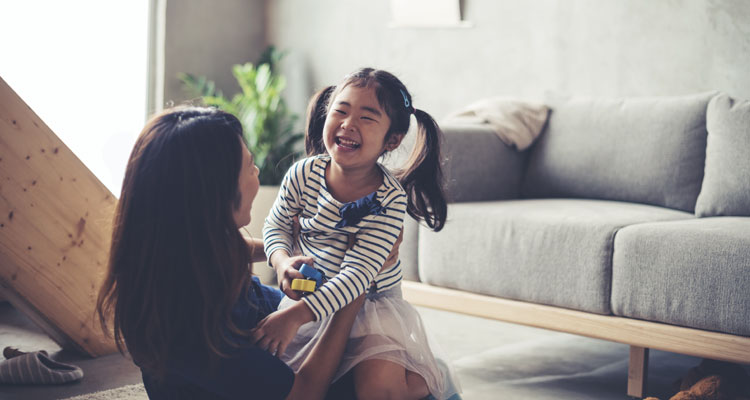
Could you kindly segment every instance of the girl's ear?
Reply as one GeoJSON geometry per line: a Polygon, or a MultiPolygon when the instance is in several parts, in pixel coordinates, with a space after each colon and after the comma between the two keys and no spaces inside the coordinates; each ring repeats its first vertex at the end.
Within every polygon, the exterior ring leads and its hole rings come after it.
{"type": "Polygon", "coordinates": [[[395,133],[390,136],[390,138],[386,141],[385,148],[387,151],[391,151],[395,149],[399,146],[405,135],[406,134],[400,133],[402,134],[395,133]]]}

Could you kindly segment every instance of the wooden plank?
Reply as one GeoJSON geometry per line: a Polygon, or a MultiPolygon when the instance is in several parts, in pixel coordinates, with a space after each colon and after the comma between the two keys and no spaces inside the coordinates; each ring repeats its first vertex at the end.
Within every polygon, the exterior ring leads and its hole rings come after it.
{"type": "Polygon", "coordinates": [[[423,283],[404,281],[402,285],[405,299],[413,304],[531,326],[617,342],[640,347],[656,349],[694,356],[739,363],[750,364],[750,337],[746,337],[627,318],[596,314],[499,298],[428,285],[423,283]]]}
{"type": "Polygon", "coordinates": [[[647,387],[648,365],[649,349],[636,346],[630,346],[630,350],[628,370],[628,375],[627,394],[632,397],[643,398],[645,395],[647,387]]]}
{"type": "Polygon", "coordinates": [[[65,332],[61,331],[54,325],[28,301],[17,293],[11,288],[0,285],[0,290],[8,301],[12,303],[15,309],[22,312],[47,334],[49,337],[59,344],[66,344],[66,348],[85,353],[85,350],[78,346],[76,342],[72,340],[65,332]]]}
{"type": "Polygon", "coordinates": [[[95,357],[117,351],[114,342],[102,334],[94,314],[96,297],[105,272],[112,217],[116,200],[107,189],[0,77],[0,282],[13,305],[25,313],[63,347],[77,349],[95,357]]]}

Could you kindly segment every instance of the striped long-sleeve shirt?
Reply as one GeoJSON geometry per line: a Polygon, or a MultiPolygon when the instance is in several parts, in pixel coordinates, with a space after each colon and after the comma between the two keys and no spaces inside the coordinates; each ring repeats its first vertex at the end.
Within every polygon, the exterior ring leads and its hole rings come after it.
{"type": "Polygon", "coordinates": [[[342,219],[338,210],[345,204],[336,200],[327,190],[325,179],[325,170],[330,160],[330,156],[322,155],[304,159],[294,164],[284,177],[279,194],[265,222],[263,230],[264,249],[270,260],[273,252],[282,249],[291,255],[295,244],[292,237],[292,217],[299,216],[300,234],[296,244],[303,254],[314,258],[315,266],[325,274],[328,281],[314,292],[302,298],[318,320],[335,312],[366,291],[374,280],[378,290],[385,290],[402,281],[402,272],[400,261],[385,271],[379,272],[387,258],[402,228],[407,202],[405,191],[396,178],[384,167],[380,166],[383,173],[383,182],[377,190],[376,197],[384,209],[377,215],[367,215],[355,225],[335,228],[342,219]],[[356,235],[353,246],[347,250],[348,238],[351,233],[356,235]]]}

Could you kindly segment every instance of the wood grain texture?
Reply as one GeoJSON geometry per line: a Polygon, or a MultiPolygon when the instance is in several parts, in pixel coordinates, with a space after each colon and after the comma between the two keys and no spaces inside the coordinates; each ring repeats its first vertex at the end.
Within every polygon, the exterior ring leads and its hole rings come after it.
{"type": "Polygon", "coordinates": [[[102,334],[94,314],[96,297],[105,272],[112,216],[117,199],[0,77],[0,282],[10,302],[28,315],[62,346],[79,350],[95,357],[117,351],[114,342],[102,334]]]}
{"type": "Polygon", "coordinates": [[[631,345],[629,355],[627,394],[632,397],[643,398],[646,393],[647,387],[648,365],[649,350],[650,349],[631,345]]]}
{"type": "Polygon", "coordinates": [[[423,283],[404,281],[402,285],[405,299],[415,305],[430,307],[488,318],[617,342],[639,347],[656,349],[694,356],[739,363],[750,364],[750,337],[740,336],[608,315],[601,315],[555,307],[510,300],[428,285],[423,283]]]}

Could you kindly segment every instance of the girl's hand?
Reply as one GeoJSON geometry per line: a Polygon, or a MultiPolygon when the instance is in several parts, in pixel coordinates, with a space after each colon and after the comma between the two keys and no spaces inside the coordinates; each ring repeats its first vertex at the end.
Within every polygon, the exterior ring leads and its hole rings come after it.
{"type": "Polygon", "coordinates": [[[304,263],[313,266],[313,258],[305,256],[294,256],[290,257],[282,258],[275,266],[279,288],[288,297],[294,300],[300,300],[301,296],[291,288],[291,283],[293,279],[304,279],[304,276],[298,271],[304,263]]]}
{"type": "Polygon", "coordinates": [[[287,345],[292,341],[301,325],[314,319],[312,312],[305,303],[300,302],[288,308],[280,311],[273,312],[261,321],[252,331],[252,338],[254,343],[260,348],[268,351],[272,354],[278,356],[282,355],[286,350],[287,345]]]}

